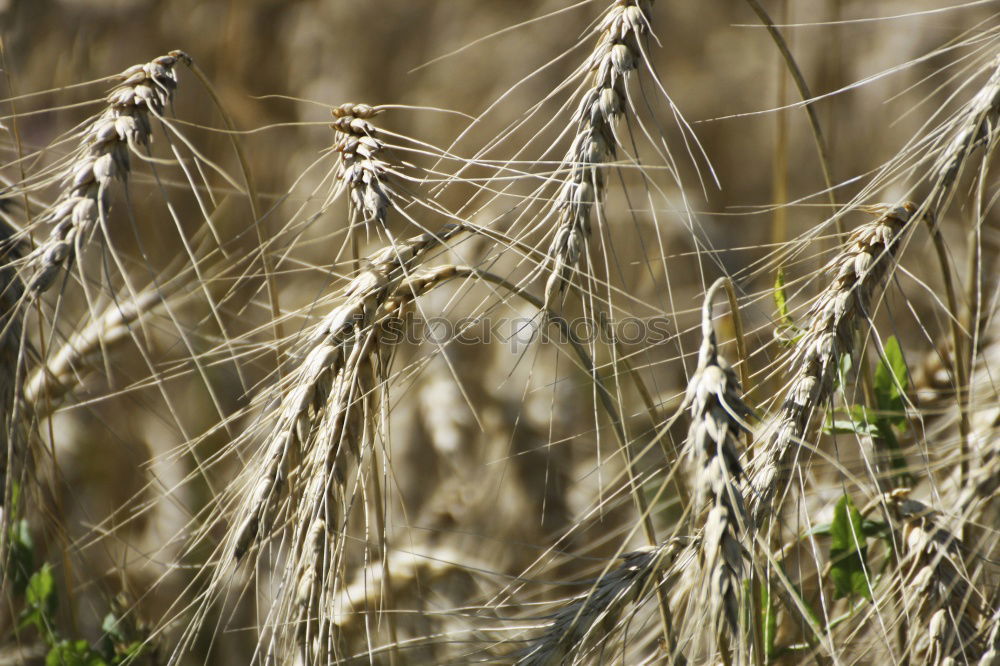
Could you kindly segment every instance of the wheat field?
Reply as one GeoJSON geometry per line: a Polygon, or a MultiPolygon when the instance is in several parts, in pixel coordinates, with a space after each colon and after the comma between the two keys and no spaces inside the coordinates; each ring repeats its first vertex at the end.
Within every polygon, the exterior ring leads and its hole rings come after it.
{"type": "Polygon", "coordinates": [[[0,665],[403,664],[941,664],[1000,665],[1000,181],[993,171],[1000,134],[1000,0],[730,0],[279,1],[10,0],[0,3],[0,615],[0,665]]]}

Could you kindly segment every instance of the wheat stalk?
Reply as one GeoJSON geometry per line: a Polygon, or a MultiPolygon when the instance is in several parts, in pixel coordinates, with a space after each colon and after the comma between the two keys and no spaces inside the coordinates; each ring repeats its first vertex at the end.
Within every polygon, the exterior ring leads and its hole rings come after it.
{"type": "Polygon", "coordinates": [[[38,294],[51,288],[61,267],[78,255],[97,222],[105,220],[110,208],[109,189],[114,178],[127,180],[131,169],[130,152],[149,144],[152,137],[150,115],[159,119],[172,98],[178,82],[175,66],[178,62],[190,63],[190,58],[183,51],[173,51],[147,63],[130,67],[119,75],[121,81],[106,97],[106,109],[84,131],[82,143],[63,173],[62,178],[65,188],[44,220],[54,225],[48,238],[27,258],[31,277],[27,280],[30,293],[38,294]]]}
{"type": "Polygon", "coordinates": [[[905,228],[915,210],[912,203],[893,206],[883,205],[881,217],[860,227],[851,233],[841,252],[826,266],[822,274],[832,276],[832,280],[812,305],[807,316],[808,323],[787,360],[793,372],[780,409],[766,424],[766,431],[771,433],[766,446],[754,459],[754,470],[750,480],[750,512],[754,525],[761,525],[770,515],[773,500],[783,494],[806,438],[815,412],[829,399],[836,380],[840,357],[853,351],[855,330],[859,321],[870,315],[868,307],[890,269],[905,228]]]}

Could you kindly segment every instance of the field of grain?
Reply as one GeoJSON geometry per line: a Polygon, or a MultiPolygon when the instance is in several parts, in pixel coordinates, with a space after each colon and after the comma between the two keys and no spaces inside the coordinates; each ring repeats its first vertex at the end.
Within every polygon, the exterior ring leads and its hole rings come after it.
{"type": "Polygon", "coordinates": [[[725,3],[670,0],[369,0],[5,0],[0,18],[0,665],[633,664],[1000,664],[1000,181],[993,171],[1000,134],[1000,0],[733,0],[725,3]]]}

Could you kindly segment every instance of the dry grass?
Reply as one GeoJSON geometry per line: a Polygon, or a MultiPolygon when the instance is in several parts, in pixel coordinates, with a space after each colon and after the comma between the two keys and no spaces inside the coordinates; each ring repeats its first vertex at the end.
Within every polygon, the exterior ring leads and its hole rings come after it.
{"type": "Polygon", "coordinates": [[[1000,30],[994,2],[680,3],[639,0],[484,3],[237,3],[116,3],[14,3],[0,12],[5,80],[0,238],[0,664],[648,664],[995,664],[1000,646],[1000,364],[998,184],[994,171],[1000,128],[1000,30]],[[155,53],[165,42],[186,47],[109,78],[92,78],[155,53]]]}

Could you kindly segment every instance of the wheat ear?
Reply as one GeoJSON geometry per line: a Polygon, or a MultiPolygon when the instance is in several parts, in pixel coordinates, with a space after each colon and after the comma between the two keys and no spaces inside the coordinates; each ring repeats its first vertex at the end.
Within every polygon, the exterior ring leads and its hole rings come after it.
{"type": "Polygon", "coordinates": [[[331,416],[344,417],[340,409],[332,409],[327,400],[347,396],[331,392],[352,359],[352,350],[369,349],[374,324],[380,315],[384,317],[386,304],[393,299],[400,300],[399,287],[424,253],[444,242],[460,230],[458,226],[449,226],[440,234],[422,234],[402,243],[384,248],[368,258],[366,267],[346,287],[341,304],[335,308],[312,330],[301,351],[302,362],[288,379],[288,390],[281,389],[283,397],[268,439],[267,453],[253,476],[256,481],[250,500],[243,510],[232,553],[239,560],[257,537],[264,515],[276,500],[284,475],[283,471],[291,451],[303,449],[324,427],[329,440],[331,427],[339,434],[343,425],[331,416]]]}
{"type": "Polygon", "coordinates": [[[855,330],[859,321],[869,315],[869,306],[889,271],[906,227],[916,209],[912,203],[880,206],[884,212],[878,219],[862,226],[851,233],[843,249],[822,271],[833,279],[812,305],[807,316],[809,322],[787,360],[793,374],[779,411],[765,426],[771,434],[763,451],[755,457],[749,498],[753,523],[760,526],[770,514],[773,500],[783,493],[807,436],[814,413],[830,398],[836,379],[840,357],[853,351],[855,330]]]}
{"type": "MultiPolygon", "coordinates": [[[[262,654],[279,654],[282,663],[328,663],[338,658],[335,604],[344,556],[342,534],[355,499],[346,489],[350,478],[363,488],[371,480],[361,471],[363,461],[372,461],[382,389],[388,379],[391,346],[384,341],[386,328],[416,296],[454,274],[454,266],[417,270],[425,254],[462,230],[451,224],[438,234],[427,233],[382,249],[368,257],[341,295],[341,302],[307,332],[297,352],[301,363],[273,389],[272,400],[278,406],[262,419],[266,426],[265,444],[230,492],[236,494],[235,528],[229,531],[222,547],[228,561],[241,561],[256,544],[281,532],[278,524],[288,524],[288,534],[280,537],[284,583],[272,604],[259,641],[262,654]]],[[[225,579],[224,566],[214,572],[209,594],[217,592],[225,579]]]]}
{"type": "Polygon", "coordinates": [[[641,60],[642,50],[639,41],[649,28],[651,0],[617,0],[607,12],[601,24],[598,42],[588,61],[588,84],[573,119],[575,131],[571,146],[562,163],[568,171],[551,208],[557,216],[557,228],[548,250],[550,270],[545,289],[547,303],[551,304],[554,296],[565,289],[578,263],[591,233],[591,216],[594,205],[604,199],[605,181],[600,167],[614,157],[618,143],[616,127],[626,108],[628,78],[641,60]]]}
{"type": "MultiPolygon", "coordinates": [[[[980,146],[987,146],[987,156],[995,147],[998,135],[997,128],[1000,118],[1000,55],[991,62],[993,71],[987,82],[961,111],[953,139],[948,148],[940,153],[936,162],[932,188],[921,207],[928,224],[940,269],[949,311],[952,315],[949,319],[954,359],[949,368],[954,380],[955,397],[959,412],[960,452],[960,478],[962,485],[967,485],[969,473],[970,441],[972,435],[968,408],[969,374],[974,352],[967,351],[965,339],[968,335],[959,322],[960,305],[953,281],[949,247],[942,234],[938,222],[948,208],[955,187],[963,167],[970,156],[980,146]]],[[[984,170],[980,178],[985,178],[985,161],[984,170]]]]}
{"type": "Polygon", "coordinates": [[[362,104],[345,104],[333,110],[335,120],[330,126],[342,136],[333,149],[342,155],[338,170],[338,177],[348,189],[351,200],[352,223],[360,221],[366,224],[376,223],[377,228],[384,228],[387,213],[396,194],[389,182],[391,165],[380,158],[385,149],[385,143],[378,135],[377,128],[368,120],[381,112],[373,107],[362,104]]]}
{"type": "MultiPolygon", "coordinates": [[[[401,280],[387,296],[376,299],[372,321],[358,327],[353,345],[346,351],[342,369],[332,377],[324,406],[315,408],[322,415],[309,432],[302,463],[296,471],[303,485],[291,511],[294,527],[291,539],[295,598],[291,605],[286,598],[280,601],[274,624],[281,632],[286,627],[299,627],[289,647],[282,647],[280,652],[304,655],[305,663],[328,663],[336,657],[333,640],[339,630],[337,610],[341,601],[338,569],[342,559],[339,530],[345,524],[349,500],[343,489],[348,474],[341,462],[345,447],[359,464],[366,455],[371,462],[379,390],[388,380],[390,346],[383,341],[383,329],[401,316],[404,309],[413,299],[455,275],[455,266],[446,265],[417,271],[401,280]]],[[[424,235],[419,242],[426,243],[432,235],[424,235]]]]}
{"type": "Polygon", "coordinates": [[[698,606],[712,608],[713,623],[707,635],[713,638],[719,635],[718,619],[722,617],[732,635],[738,635],[739,615],[739,597],[744,576],[742,536],[747,526],[747,515],[739,485],[743,472],[739,459],[738,436],[745,428],[750,411],[743,401],[739,381],[727,361],[719,356],[712,319],[712,301],[724,281],[720,279],[710,288],[705,297],[702,316],[702,337],[698,367],[688,386],[686,400],[689,404],[691,419],[687,441],[687,457],[695,483],[695,511],[699,511],[707,504],[711,506],[703,528],[700,553],[702,572],[700,591],[701,598],[709,603],[698,606]]]}
{"type": "Polygon", "coordinates": [[[623,563],[601,575],[588,592],[568,602],[554,613],[546,631],[518,654],[515,663],[524,666],[549,666],[553,664],[578,664],[590,650],[598,650],[605,645],[621,622],[629,606],[641,600],[649,592],[648,587],[659,584],[653,574],[671,563],[679,550],[679,543],[673,539],[655,547],[648,547],[622,555],[623,563]]]}
{"type": "Polygon", "coordinates": [[[975,149],[994,140],[1000,118],[1000,55],[992,61],[993,72],[987,82],[964,108],[953,138],[948,148],[941,153],[934,166],[935,176],[931,192],[927,195],[928,211],[933,217],[946,207],[947,200],[966,160],[975,149]]]}
{"type": "Polygon", "coordinates": [[[85,129],[83,142],[62,176],[65,188],[46,219],[54,226],[48,238],[28,257],[29,291],[34,294],[44,292],[52,286],[62,266],[72,261],[79,253],[98,220],[105,219],[110,207],[109,189],[113,179],[127,180],[130,170],[130,151],[149,144],[152,137],[151,116],[160,117],[172,98],[177,85],[175,66],[178,62],[190,62],[190,57],[181,51],[173,51],[148,63],[131,67],[119,75],[121,81],[106,97],[107,108],[85,129]]]}
{"type": "Polygon", "coordinates": [[[902,489],[887,495],[887,503],[902,523],[901,537],[906,554],[899,563],[906,581],[902,586],[910,630],[909,653],[913,663],[946,663],[950,660],[959,660],[963,663],[974,663],[985,650],[977,631],[977,617],[983,616],[986,604],[979,591],[969,583],[962,561],[963,546],[960,540],[943,526],[938,514],[923,503],[908,498],[908,490],[902,489]]]}

